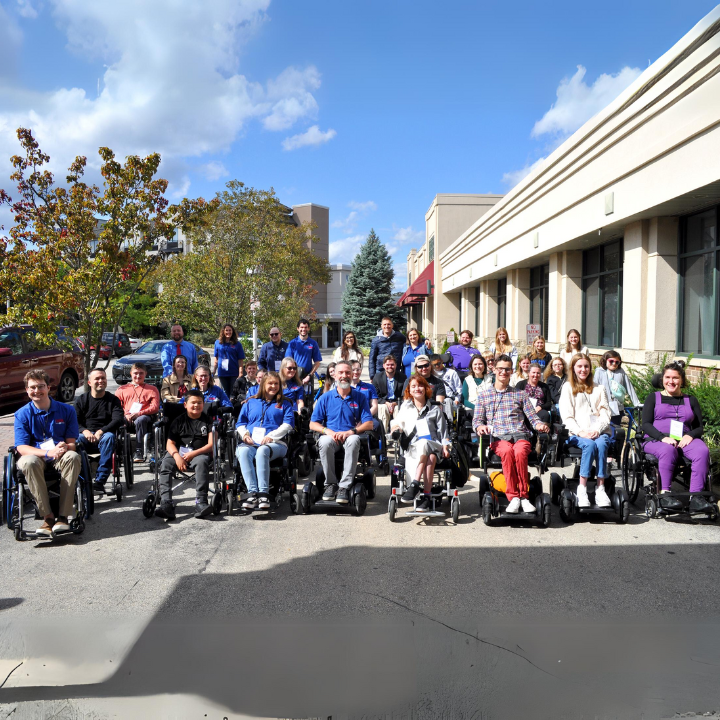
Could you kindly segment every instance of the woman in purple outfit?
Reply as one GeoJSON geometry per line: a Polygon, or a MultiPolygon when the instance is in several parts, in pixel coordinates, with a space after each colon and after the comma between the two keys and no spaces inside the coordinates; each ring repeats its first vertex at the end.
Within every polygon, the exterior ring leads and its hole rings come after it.
{"type": "MultiPolygon", "coordinates": [[[[700,493],[704,490],[710,464],[709,449],[701,438],[703,433],[702,411],[696,398],[682,393],[686,381],[683,360],[668,363],[663,369],[662,378],[663,391],[650,394],[645,400],[642,417],[642,429],[648,439],[644,445],[644,451],[657,457],[662,493],[670,492],[672,481],[680,457],[684,457],[691,465],[690,494],[700,493]]],[[[702,510],[710,504],[702,495],[691,495],[690,510],[702,510]]]]}

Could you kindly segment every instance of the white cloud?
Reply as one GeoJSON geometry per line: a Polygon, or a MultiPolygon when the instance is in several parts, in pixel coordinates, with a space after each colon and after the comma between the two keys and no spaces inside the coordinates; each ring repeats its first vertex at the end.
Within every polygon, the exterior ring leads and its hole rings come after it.
{"type": "Polygon", "coordinates": [[[578,64],[576,73],[570,78],[563,78],[556,91],[557,100],[540,120],[536,122],[532,130],[531,137],[539,137],[546,134],[557,134],[568,136],[577,130],[588,120],[609,104],[641,74],[641,70],[637,68],[624,67],[615,75],[601,74],[590,87],[584,82],[586,68],[578,64]]]}
{"type": "Polygon", "coordinates": [[[337,133],[334,129],[329,129],[324,132],[320,130],[318,125],[312,125],[306,132],[289,137],[284,139],[282,143],[283,149],[287,151],[293,150],[307,146],[317,146],[325,143],[335,137],[337,133]]]}
{"type": "Polygon", "coordinates": [[[401,243],[424,244],[425,236],[425,231],[423,230],[414,231],[411,225],[405,228],[393,228],[396,232],[392,239],[401,243]]]}
{"type": "Polygon", "coordinates": [[[393,265],[395,276],[394,275],[393,289],[397,292],[403,292],[408,288],[407,277],[407,262],[403,263],[398,263],[393,265]]]}
{"type": "Polygon", "coordinates": [[[30,0],[17,0],[17,12],[22,16],[31,19],[37,18],[37,11],[30,0]]]}
{"type": "Polygon", "coordinates": [[[207,180],[211,181],[215,181],[225,177],[229,176],[229,172],[222,162],[218,161],[212,161],[203,165],[198,168],[207,180]]]}
{"type": "Polygon", "coordinates": [[[367,238],[367,235],[354,235],[338,241],[329,242],[329,263],[341,263],[350,264],[359,251],[360,247],[367,238]]]}
{"type": "Polygon", "coordinates": [[[527,164],[521,169],[504,173],[502,179],[502,183],[511,188],[516,185],[536,168],[546,160],[544,156],[531,164],[527,164]]]}
{"type": "Polygon", "coordinates": [[[370,200],[364,202],[350,201],[347,206],[359,212],[365,213],[377,210],[377,206],[375,202],[370,200]]]}
{"type": "Polygon", "coordinates": [[[6,77],[10,74],[9,70],[14,69],[24,35],[18,26],[15,18],[0,4],[0,77],[6,77]]]}
{"type": "Polygon", "coordinates": [[[349,201],[348,207],[353,208],[346,218],[334,221],[331,225],[331,227],[344,230],[343,231],[351,234],[355,229],[359,218],[368,214],[368,213],[376,210],[377,206],[375,202],[370,200],[365,202],[349,201]]]}
{"type": "MultiPolygon", "coordinates": [[[[239,72],[240,58],[246,41],[264,21],[270,0],[207,0],[201,4],[191,0],[128,0],[106,3],[95,0],[48,0],[40,10],[50,9],[57,24],[66,33],[69,50],[85,60],[99,60],[106,65],[98,98],[95,90],[68,86],[41,93],[7,83],[0,84],[0,178],[9,172],[8,158],[19,150],[14,130],[19,126],[30,127],[44,151],[52,157],[52,170],[63,171],[77,154],[86,155],[91,168],[98,169],[97,147],[110,146],[120,159],[129,154],[162,153],[161,175],[167,177],[168,160],[227,151],[250,120],[257,119],[269,130],[284,130],[300,119],[315,116],[318,107],[311,93],[321,84],[317,68],[287,68],[264,86],[239,72]]],[[[0,5],[0,61],[5,51],[8,31],[0,5]]],[[[181,174],[168,178],[181,185],[187,168],[175,163],[181,174]]],[[[29,13],[27,1],[21,5],[29,13]]]]}

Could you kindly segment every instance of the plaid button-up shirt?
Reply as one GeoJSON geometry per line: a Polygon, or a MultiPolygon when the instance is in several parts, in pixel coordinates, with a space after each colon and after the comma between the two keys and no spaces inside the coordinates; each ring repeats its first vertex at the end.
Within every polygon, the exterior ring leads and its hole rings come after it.
{"type": "Polygon", "coordinates": [[[498,391],[493,384],[481,388],[478,393],[472,425],[474,432],[481,425],[492,425],[492,436],[499,437],[522,434],[529,437],[528,429],[525,423],[525,416],[529,420],[533,427],[543,424],[537,415],[535,410],[526,393],[509,386],[503,391],[498,391]]]}

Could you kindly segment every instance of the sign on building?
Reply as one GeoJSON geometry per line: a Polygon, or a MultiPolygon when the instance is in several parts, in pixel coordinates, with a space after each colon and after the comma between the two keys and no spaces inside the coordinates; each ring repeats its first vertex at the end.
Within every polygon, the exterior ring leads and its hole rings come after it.
{"type": "Polygon", "coordinates": [[[526,324],[526,341],[528,346],[532,345],[535,339],[541,335],[541,324],[526,324]]]}
{"type": "Polygon", "coordinates": [[[450,345],[451,344],[455,342],[455,334],[453,330],[447,332],[447,341],[450,345]]]}

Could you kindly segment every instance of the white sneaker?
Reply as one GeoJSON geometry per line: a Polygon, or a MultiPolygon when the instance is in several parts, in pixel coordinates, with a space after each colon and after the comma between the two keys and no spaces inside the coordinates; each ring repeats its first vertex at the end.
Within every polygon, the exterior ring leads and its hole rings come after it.
{"type": "Polygon", "coordinates": [[[507,507],[505,511],[507,513],[515,514],[519,512],[521,506],[521,502],[519,497],[514,497],[510,502],[507,507]]]}
{"type": "Polygon", "coordinates": [[[590,503],[588,495],[586,486],[578,485],[576,493],[578,502],[578,507],[590,507],[590,503]]]}
{"type": "Polygon", "coordinates": [[[605,490],[604,485],[597,485],[595,493],[595,502],[596,506],[605,508],[611,506],[611,501],[605,490]]]}
{"type": "Polygon", "coordinates": [[[522,512],[526,513],[535,514],[536,510],[535,506],[527,498],[523,498],[521,501],[522,512]]]}

